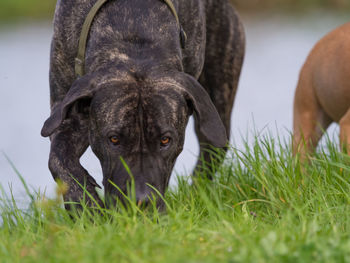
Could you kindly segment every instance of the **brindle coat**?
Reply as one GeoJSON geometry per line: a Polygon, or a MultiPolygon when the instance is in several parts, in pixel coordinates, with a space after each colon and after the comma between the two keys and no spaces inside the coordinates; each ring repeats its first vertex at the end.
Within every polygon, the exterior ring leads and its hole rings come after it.
{"type": "MultiPolygon", "coordinates": [[[[71,177],[75,177],[81,184],[85,184],[92,196],[101,203],[95,191],[97,183],[80,164],[79,160],[89,145],[100,161],[103,169],[103,181],[106,195],[120,197],[120,193],[110,182],[114,183],[124,191],[130,178],[121,161],[121,155],[129,167],[135,180],[136,198],[140,201],[146,201],[153,190],[146,184],[154,186],[163,194],[168,184],[170,175],[176,159],[182,150],[184,142],[185,129],[189,117],[193,112],[196,120],[196,131],[201,144],[211,144],[217,147],[224,148],[230,133],[230,117],[237,88],[244,56],[245,42],[244,32],[240,19],[228,0],[172,0],[179,14],[180,22],[188,36],[185,50],[181,48],[178,25],[168,6],[161,0],[111,0],[104,5],[95,18],[91,28],[87,45],[85,69],[86,75],[77,80],[74,70],[74,59],[77,53],[79,36],[85,17],[96,1],[92,0],[58,0],[54,22],[54,34],[52,43],[50,72],[51,116],[44,124],[42,135],[51,137],[51,150],[49,160],[49,168],[55,179],[60,179],[70,186],[63,199],[79,202],[83,196],[83,191],[71,177]],[[161,146],[160,139],[165,136],[171,140],[169,144],[161,146]],[[120,142],[114,146],[110,141],[111,136],[116,136],[120,142]]],[[[211,157],[206,153],[202,152],[206,161],[211,157]]],[[[87,196],[86,201],[91,204],[91,200],[87,196]]]]}

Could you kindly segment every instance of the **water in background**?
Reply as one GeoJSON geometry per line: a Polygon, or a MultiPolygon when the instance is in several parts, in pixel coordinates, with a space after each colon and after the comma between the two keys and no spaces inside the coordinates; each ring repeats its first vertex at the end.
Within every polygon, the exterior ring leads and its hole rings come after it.
{"type": "MultiPolygon", "coordinates": [[[[244,19],[247,36],[247,52],[239,89],[232,117],[232,136],[238,148],[242,146],[242,138],[254,130],[259,131],[265,131],[270,130],[275,136],[278,131],[281,136],[288,136],[292,126],[292,106],[294,90],[297,82],[299,71],[308,53],[312,47],[323,35],[339,25],[344,24],[346,18],[327,14],[314,14],[310,16],[297,17],[263,16],[244,19]]],[[[45,191],[51,196],[53,192],[55,184],[47,168],[47,162],[49,151],[49,140],[41,137],[40,132],[43,123],[49,115],[49,97],[48,74],[50,40],[52,33],[52,26],[46,23],[36,24],[31,23],[0,28],[0,149],[11,159],[30,186],[37,190],[45,191]]],[[[174,173],[185,175],[191,171],[195,163],[198,150],[197,141],[193,132],[193,125],[192,120],[188,127],[184,150],[178,159],[174,173]]],[[[4,156],[0,154],[0,183],[7,190],[11,187],[16,198],[20,200],[24,192],[19,180],[4,156]]],[[[82,159],[82,163],[96,179],[101,184],[102,174],[98,161],[89,150],[82,159]]],[[[172,176],[172,184],[175,184],[175,176],[172,176]]],[[[331,130],[336,130],[336,126],[332,125],[331,130]]]]}

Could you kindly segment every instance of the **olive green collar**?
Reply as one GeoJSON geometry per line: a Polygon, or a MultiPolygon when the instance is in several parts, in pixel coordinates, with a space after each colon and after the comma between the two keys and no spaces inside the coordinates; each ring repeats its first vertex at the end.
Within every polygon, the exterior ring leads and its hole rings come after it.
{"type": "MultiPolygon", "coordinates": [[[[76,75],[80,77],[85,74],[84,66],[85,68],[85,57],[87,41],[89,32],[94,18],[100,9],[108,0],[97,0],[97,1],[88,14],[84,22],[81,33],[79,41],[78,53],[75,59],[75,71],[76,75]]],[[[171,11],[175,17],[180,31],[180,38],[181,46],[184,50],[187,39],[187,36],[180,23],[178,15],[174,5],[171,0],[160,0],[167,4],[171,11]]]]}

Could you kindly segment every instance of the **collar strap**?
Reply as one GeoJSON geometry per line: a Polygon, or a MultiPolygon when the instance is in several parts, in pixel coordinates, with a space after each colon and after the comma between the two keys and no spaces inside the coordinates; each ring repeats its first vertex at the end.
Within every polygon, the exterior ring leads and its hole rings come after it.
{"type": "Polygon", "coordinates": [[[180,32],[180,40],[182,49],[184,49],[186,45],[187,40],[187,36],[185,31],[183,29],[179,20],[179,18],[176,10],[174,5],[171,0],[163,0],[163,2],[167,4],[176,19],[180,32]]]}
{"type": "MultiPolygon", "coordinates": [[[[85,57],[87,41],[91,26],[94,18],[100,9],[108,0],[97,0],[97,1],[89,12],[84,22],[81,33],[79,41],[78,52],[77,56],[75,59],[75,71],[76,75],[82,77],[85,73],[84,69],[85,63],[85,57]]],[[[175,17],[180,31],[180,38],[181,46],[184,50],[187,40],[187,36],[180,23],[178,15],[176,10],[171,0],[161,0],[168,6],[175,17]]]]}

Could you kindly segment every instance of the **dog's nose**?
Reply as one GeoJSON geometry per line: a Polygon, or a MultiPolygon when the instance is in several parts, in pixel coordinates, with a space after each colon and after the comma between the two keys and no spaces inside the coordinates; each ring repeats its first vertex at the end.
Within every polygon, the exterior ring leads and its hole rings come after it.
{"type": "Polygon", "coordinates": [[[150,203],[149,199],[145,199],[147,200],[139,200],[137,201],[137,205],[138,207],[142,207],[143,209],[143,207],[147,207],[150,203]]]}
{"type": "Polygon", "coordinates": [[[151,195],[150,194],[142,193],[140,194],[136,194],[136,201],[138,206],[141,207],[146,207],[151,204],[151,198],[150,200],[151,196],[150,198],[151,195]]]}

